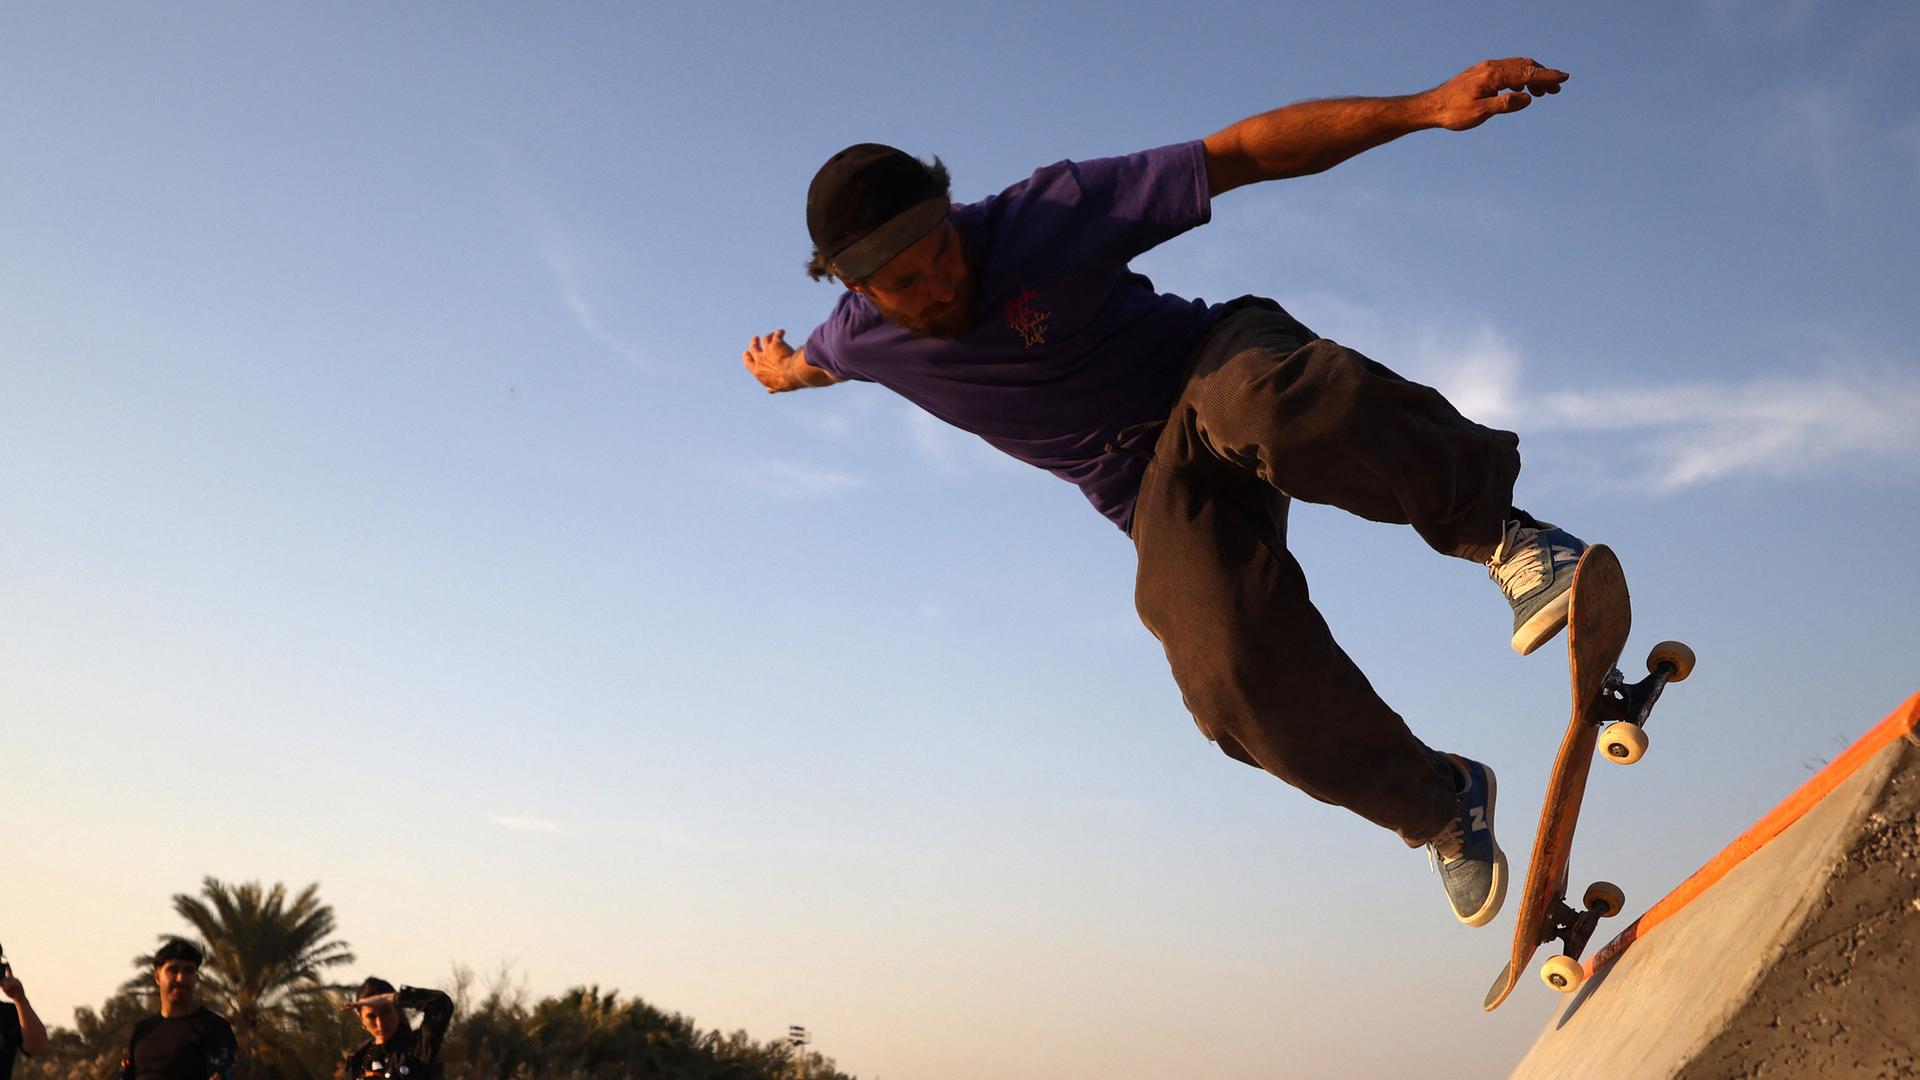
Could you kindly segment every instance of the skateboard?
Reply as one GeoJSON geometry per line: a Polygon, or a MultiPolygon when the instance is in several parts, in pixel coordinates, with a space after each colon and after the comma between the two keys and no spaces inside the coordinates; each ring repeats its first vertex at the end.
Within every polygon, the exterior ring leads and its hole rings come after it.
{"type": "Polygon", "coordinates": [[[1564,952],[1546,961],[1540,976],[1551,988],[1563,992],[1576,991],[1586,977],[1580,959],[1600,919],[1621,912],[1625,898],[1618,886],[1602,881],[1588,885],[1578,910],[1567,901],[1570,850],[1595,750],[1612,762],[1629,765],[1641,759],[1649,743],[1643,727],[1667,683],[1684,680],[1695,664],[1692,651],[1682,643],[1663,640],[1647,656],[1648,677],[1629,685],[1617,666],[1631,627],[1629,590],[1617,557],[1604,545],[1593,545],[1583,555],[1575,569],[1567,629],[1572,708],[1570,721],[1552,768],[1517,915],[1510,959],[1488,992],[1483,1006],[1488,1012],[1499,1006],[1515,987],[1539,946],[1558,940],[1564,952]]]}

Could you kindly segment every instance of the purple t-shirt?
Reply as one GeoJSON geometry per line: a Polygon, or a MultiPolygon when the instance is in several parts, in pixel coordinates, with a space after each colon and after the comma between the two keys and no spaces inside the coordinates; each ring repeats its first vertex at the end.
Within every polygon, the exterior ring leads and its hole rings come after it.
{"type": "Polygon", "coordinates": [[[997,195],[975,203],[954,205],[951,217],[976,280],[980,320],[956,340],[924,339],[884,319],[866,299],[848,290],[805,344],[805,360],[839,378],[876,382],[949,424],[978,435],[1000,450],[1078,485],[1097,510],[1128,531],[1146,458],[1138,454],[1105,451],[1129,426],[1165,419],[1179,392],[1185,359],[1215,315],[1205,302],[1157,293],[1149,279],[1127,269],[1131,258],[1210,219],[1203,147],[1197,140],[1116,158],[1051,164],[997,195]]]}

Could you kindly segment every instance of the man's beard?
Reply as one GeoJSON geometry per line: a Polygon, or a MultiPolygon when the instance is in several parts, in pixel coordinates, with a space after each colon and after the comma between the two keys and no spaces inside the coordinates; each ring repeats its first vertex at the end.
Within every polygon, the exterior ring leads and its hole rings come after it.
{"type": "Polygon", "coordinates": [[[976,323],[974,282],[969,276],[946,306],[923,317],[914,318],[876,302],[876,306],[882,315],[917,336],[951,341],[971,329],[976,323]]]}

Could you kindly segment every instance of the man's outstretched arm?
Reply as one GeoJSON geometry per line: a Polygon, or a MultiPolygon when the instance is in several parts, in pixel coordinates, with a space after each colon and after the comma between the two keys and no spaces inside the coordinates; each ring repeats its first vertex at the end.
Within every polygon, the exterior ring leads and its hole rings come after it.
{"type": "Polygon", "coordinates": [[[804,349],[795,349],[785,343],[783,328],[763,336],[754,336],[742,359],[750,373],[772,393],[829,385],[841,381],[825,370],[805,362],[804,349]]]}
{"type": "Polygon", "coordinates": [[[1238,122],[1204,140],[1210,194],[1215,196],[1249,183],[1320,173],[1362,152],[1412,132],[1437,127],[1460,131],[1475,127],[1495,115],[1524,109],[1535,95],[1557,93],[1569,75],[1522,57],[1481,62],[1430,91],[1398,97],[1333,99],[1300,102],[1238,122]]]}

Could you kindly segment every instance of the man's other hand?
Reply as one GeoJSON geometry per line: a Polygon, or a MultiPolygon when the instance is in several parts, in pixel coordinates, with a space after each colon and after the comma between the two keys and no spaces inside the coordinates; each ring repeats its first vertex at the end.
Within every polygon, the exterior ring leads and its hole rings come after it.
{"type": "Polygon", "coordinates": [[[784,329],[778,329],[768,334],[754,337],[742,355],[746,368],[771,393],[830,385],[837,380],[830,373],[806,363],[804,351],[792,348],[784,340],[784,329]]]}
{"type": "Polygon", "coordinates": [[[784,329],[777,329],[769,334],[752,338],[749,347],[743,353],[743,360],[750,373],[772,393],[784,392],[802,388],[793,360],[795,350],[784,341],[784,329]]]}
{"type": "Polygon", "coordinates": [[[1558,93],[1569,73],[1545,67],[1530,58],[1514,57],[1485,61],[1470,68],[1427,93],[1437,124],[1449,130],[1462,131],[1476,127],[1497,114],[1515,112],[1528,106],[1536,95],[1558,93]]]}

